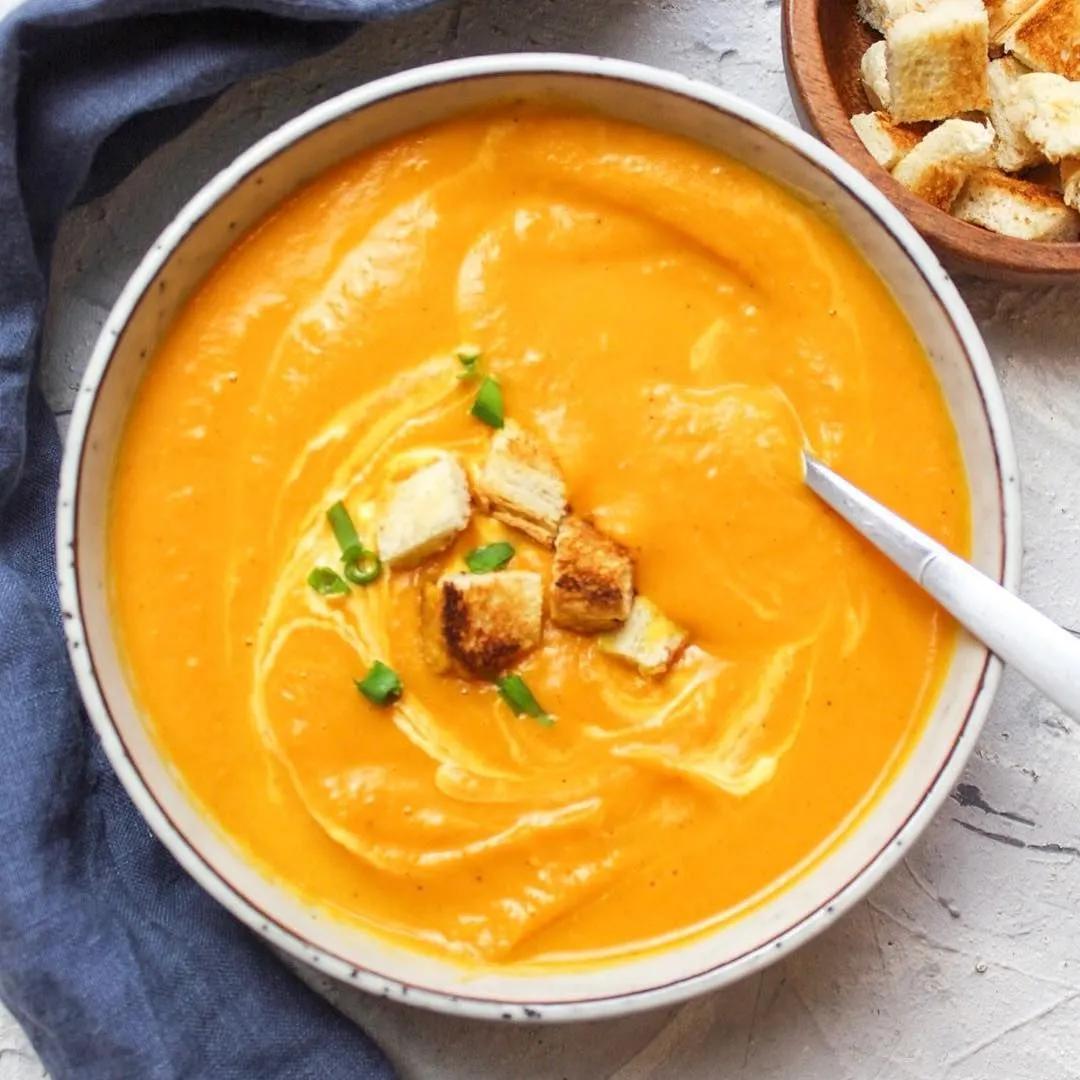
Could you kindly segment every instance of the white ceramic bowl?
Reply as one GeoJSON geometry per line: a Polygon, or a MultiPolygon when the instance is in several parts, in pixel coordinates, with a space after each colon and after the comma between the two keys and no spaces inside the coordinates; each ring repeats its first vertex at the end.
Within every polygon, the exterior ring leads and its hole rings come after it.
{"type": "Polygon", "coordinates": [[[168,226],[130,279],[101,333],[76,402],[62,474],[58,525],[59,579],[71,658],[87,707],[115,770],[152,828],[185,868],[220,902],[274,944],[339,978],[368,990],[448,1012],[489,1018],[563,1020],[614,1015],[674,1002],[749,974],[822,930],[881,878],[923,829],[954,783],[979,733],[999,677],[999,663],[970,638],[961,640],[935,711],[916,747],[891,785],[840,843],[794,884],[728,927],[661,953],[595,970],[532,977],[470,976],[452,965],[406,952],[319,915],[260,875],[194,807],[150,738],[125,682],[110,621],[104,554],[106,505],[117,445],[132,396],[158,341],[185,299],[233,241],[294,189],[349,154],[404,131],[498,99],[522,95],[553,97],[685,136],[733,155],[797,191],[835,220],[888,284],[932,359],[960,436],[973,501],[974,563],[1005,585],[1015,587],[1020,553],[1018,491],[1014,454],[1002,398],[982,341],[962,301],[934,255],[887,199],[833,152],[789,124],[708,85],[638,64],[585,56],[531,54],[457,60],[395,75],[343,94],[304,113],[255,145],[203,188],[168,226]]]}

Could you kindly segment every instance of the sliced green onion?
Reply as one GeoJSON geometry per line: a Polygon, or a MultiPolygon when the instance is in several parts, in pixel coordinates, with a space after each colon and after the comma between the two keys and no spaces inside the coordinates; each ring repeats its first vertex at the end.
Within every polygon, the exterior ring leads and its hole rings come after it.
{"type": "Polygon", "coordinates": [[[503,677],[496,680],[499,694],[507,703],[515,715],[527,715],[545,726],[552,726],[555,722],[554,718],[541,707],[523,679],[516,674],[503,677]]]}
{"type": "Polygon", "coordinates": [[[515,553],[515,548],[509,542],[495,542],[472,550],[465,555],[465,562],[468,568],[472,573],[481,574],[498,570],[507,565],[515,553]]]}
{"type": "Polygon", "coordinates": [[[322,596],[346,595],[351,591],[347,583],[337,572],[330,568],[322,566],[316,566],[308,575],[307,582],[312,589],[322,596]]]}
{"type": "Polygon", "coordinates": [[[344,562],[344,574],[349,581],[357,585],[368,585],[377,579],[381,574],[382,564],[376,553],[365,548],[361,548],[360,555],[355,559],[344,562]]]}
{"type": "Polygon", "coordinates": [[[482,353],[478,350],[462,350],[457,353],[457,357],[464,370],[456,376],[462,380],[467,380],[475,378],[479,375],[478,366],[482,353]]]}
{"type": "Polygon", "coordinates": [[[342,560],[347,563],[359,560],[364,550],[349,514],[343,503],[339,500],[328,509],[327,516],[342,553],[342,560]]]}
{"type": "Polygon", "coordinates": [[[380,661],[376,660],[363,680],[355,680],[355,684],[359,692],[372,703],[381,706],[387,705],[398,699],[402,694],[403,686],[400,678],[392,668],[380,661]]]}
{"type": "Polygon", "coordinates": [[[486,375],[477,392],[471,411],[472,415],[486,424],[496,429],[504,427],[504,406],[501,388],[498,382],[491,376],[486,375]]]}
{"type": "Polygon", "coordinates": [[[381,575],[382,563],[376,553],[365,548],[359,538],[349,513],[342,502],[338,501],[329,508],[327,516],[340,548],[345,577],[355,585],[369,585],[381,575]]]}

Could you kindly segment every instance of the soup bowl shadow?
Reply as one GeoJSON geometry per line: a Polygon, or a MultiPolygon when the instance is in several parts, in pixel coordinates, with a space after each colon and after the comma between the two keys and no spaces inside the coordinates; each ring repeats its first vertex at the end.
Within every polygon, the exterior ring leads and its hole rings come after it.
{"type": "Polygon", "coordinates": [[[899,860],[948,794],[975,744],[1000,677],[1000,664],[978,642],[961,637],[928,724],[884,791],[829,849],[745,915],[670,947],[600,967],[547,974],[468,973],[453,964],[402,949],[328,917],[262,874],[199,811],[159,751],[131,695],[111,621],[106,560],[107,503],[116,454],[128,409],[150,358],[184,302],[235,240],[298,187],[350,155],[403,132],[496,102],[525,97],[567,103],[689,138],[741,160],[783,184],[835,222],[888,286],[929,355],[958,432],[972,500],[972,561],[1007,587],[1016,587],[1019,568],[1019,487],[1007,416],[985,347],[950,278],[916,231],[876,188],[836,154],[790,124],[709,85],[635,63],[580,55],[522,54],[449,61],[381,79],[321,103],[262,139],[211,180],[165,229],[130,278],[103,328],[76,399],[62,471],[58,513],[58,572],[69,650],[81,693],[114,768],[149,825],[188,872],[222,904],[273,944],[330,976],[376,994],[453,1014],[518,1022],[594,1019],[665,1006],[740,979],[786,954],[835,921],[899,860]]]}

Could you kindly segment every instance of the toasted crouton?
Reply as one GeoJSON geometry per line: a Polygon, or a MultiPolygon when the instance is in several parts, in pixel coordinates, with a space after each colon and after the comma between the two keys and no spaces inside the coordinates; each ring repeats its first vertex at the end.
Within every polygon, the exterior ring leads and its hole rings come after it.
{"type": "Polygon", "coordinates": [[[1080,211],[1080,158],[1062,160],[1060,167],[1060,177],[1064,202],[1069,206],[1080,211]]]}
{"type": "Polygon", "coordinates": [[[635,665],[644,675],[659,675],[666,671],[674,661],[688,640],[687,633],[661,613],[651,601],[639,595],[635,598],[628,618],[621,628],[600,638],[599,645],[603,651],[635,665]]]}
{"type": "Polygon", "coordinates": [[[1072,80],[1080,80],[1080,4],[1075,0],[1038,0],[1008,26],[1003,38],[1005,49],[1034,71],[1055,73],[1072,80]]]}
{"type": "Polygon", "coordinates": [[[1013,22],[1022,14],[1034,5],[1035,0],[984,0],[988,15],[990,42],[992,48],[999,48],[1003,46],[1005,34],[1013,22]]]}
{"type": "Polygon", "coordinates": [[[950,119],[931,131],[900,162],[893,170],[893,177],[917,195],[941,209],[950,210],[968,177],[978,168],[989,164],[994,136],[992,127],[967,120],[950,119]]]}
{"type": "Polygon", "coordinates": [[[1066,205],[1059,195],[1039,185],[1015,178],[993,169],[984,169],[977,172],[971,177],[953,207],[953,214],[962,220],[1008,236],[1037,241],[1074,241],[1080,238],[1080,214],[1066,205]]]}
{"type": "Polygon", "coordinates": [[[539,542],[549,545],[553,543],[558,526],[567,510],[565,483],[557,464],[546,447],[512,420],[508,420],[503,428],[494,435],[487,457],[476,479],[477,492],[486,507],[495,517],[520,530],[539,542]]]}
{"type": "Polygon", "coordinates": [[[872,109],[881,112],[888,112],[890,99],[890,94],[887,73],[886,46],[884,41],[878,41],[869,47],[863,55],[860,64],[860,72],[863,87],[872,109]]]}
{"type": "Polygon", "coordinates": [[[392,567],[414,566],[429,555],[446,547],[468,523],[470,516],[470,498],[466,476],[459,462],[451,454],[444,454],[395,485],[383,511],[377,530],[377,544],[380,558],[392,567]]]}
{"type": "Polygon", "coordinates": [[[855,131],[869,152],[882,167],[891,171],[907,153],[911,151],[920,141],[920,135],[892,123],[884,112],[874,112],[855,115],[851,117],[851,123],[855,131]]]}
{"type": "Polygon", "coordinates": [[[542,630],[542,580],[540,574],[530,571],[504,571],[490,574],[452,573],[439,579],[440,596],[439,611],[442,634],[449,657],[475,673],[489,675],[511,663],[540,642],[542,630]]]}
{"type": "Polygon", "coordinates": [[[1015,99],[1023,120],[1024,133],[1049,161],[1058,162],[1066,158],[1080,157],[1080,83],[1074,83],[1059,75],[1044,73],[1031,73],[1018,77],[1015,87],[1015,99]]]}
{"type": "Polygon", "coordinates": [[[626,621],[633,599],[633,563],[629,552],[620,544],[605,535],[582,518],[570,515],[563,519],[556,537],[550,591],[550,608],[552,620],[560,626],[586,633],[611,629],[626,621]]]}
{"type": "Polygon", "coordinates": [[[1017,99],[1017,80],[1029,70],[1010,56],[990,62],[988,73],[990,99],[989,116],[995,131],[994,157],[996,165],[1005,172],[1018,172],[1042,162],[1042,154],[1026,135],[1024,128],[1026,110],[1017,99]]]}
{"type": "Polygon", "coordinates": [[[859,0],[858,7],[859,16],[869,25],[879,32],[884,32],[887,26],[901,16],[912,11],[921,11],[931,6],[936,0],[859,0]]]}
{"type": "Polygon", "coordinates": [[[979,0],[941,0],[925,12],[915,11],[902,16],[886,28],[886,60],[890,97],[890,112],[894,120],[904,122],[941,119],[988,107],[987,65],[988,23],[986,11],[979,0]]]}

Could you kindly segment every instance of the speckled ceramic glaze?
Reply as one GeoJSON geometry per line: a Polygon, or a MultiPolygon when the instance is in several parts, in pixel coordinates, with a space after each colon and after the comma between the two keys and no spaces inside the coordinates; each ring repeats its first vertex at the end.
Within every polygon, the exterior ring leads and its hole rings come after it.
{"type": "Polygon", "coordinates": [[[449,1012],[506,1020],[589,1019],[669,1004],[745,976],[819,932],[867,891],[900,858],[951,789],[978,736],[1001,672],[999,663],[970,638],[961,640],[932,719],[895,780],[844,840],[795,884],[735,923],[669,950],[599,969],[533,977],[467,974],[443,961],[412,954],[326,918],[261,876],[193,806],[154,744],[126,685],[110,620],[104,559],[106,504],[117,445],[134,390],[162,334],[185,299],[235,239],[296,187],[348,155],[392,135],[489,102],[522,95],[553,97],[692,138],[739,158],[802,194],[836,221],[889,285],[933,361],[959,432],[971,489],[975,564],[1010,588],[1016,585],[1020,557],[1018,487],[1012,444],[1001,395],[980,336],[949,278],[911,226],[872,185],[827,148],[790,125],[711,86],[638,64],[584,56],[530,54],[451,61],[373,82],[311,109],[253,146],[198,193],[161,235],[129,281],[101,333],[76,402],[62,474],[58,529],[59,578],[71,659],[88,709],[114,767],[151,827],[187,870],[226,907],[273,943],[328,973],[367,990],[449,1012]]]}

